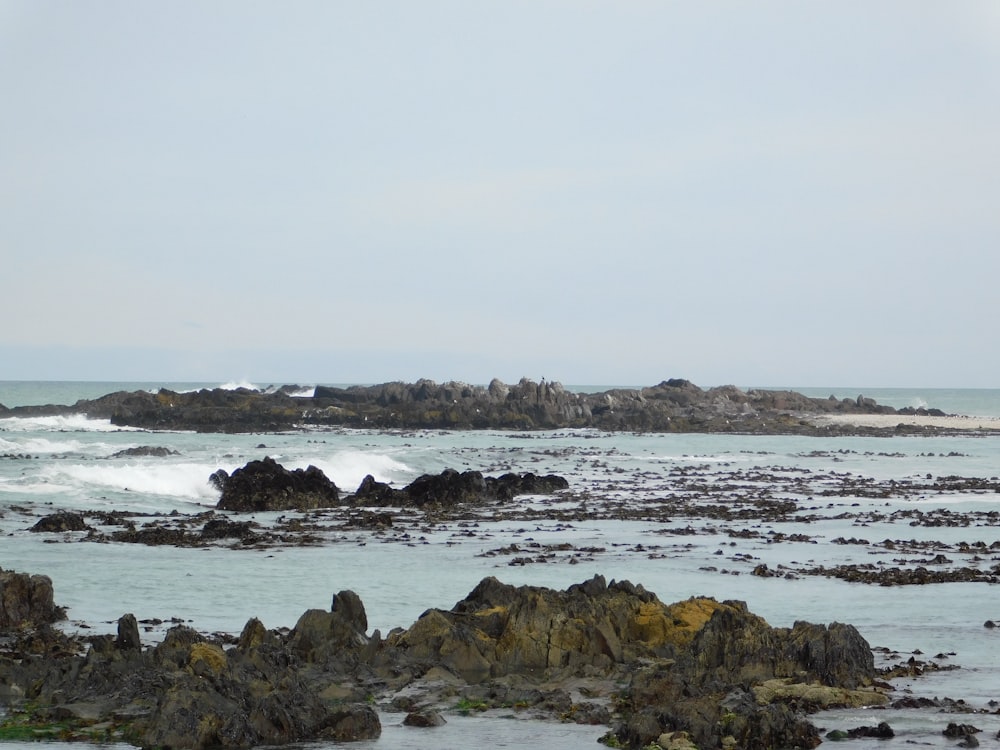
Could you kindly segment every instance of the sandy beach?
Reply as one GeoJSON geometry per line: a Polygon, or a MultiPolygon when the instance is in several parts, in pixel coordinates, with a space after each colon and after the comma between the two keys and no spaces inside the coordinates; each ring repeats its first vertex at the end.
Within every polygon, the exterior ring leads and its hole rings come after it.
{"type": "Polygon", "coordinates": [[[839,414],[817,416],[814,421],[817,425],[832,424],[877,428],[893,428],[900,424],[924,427],[930,427],[953,430],[1000,430],[1000,418],[955,415],[943,416],[929,416],[894,414],[839,414]]]}

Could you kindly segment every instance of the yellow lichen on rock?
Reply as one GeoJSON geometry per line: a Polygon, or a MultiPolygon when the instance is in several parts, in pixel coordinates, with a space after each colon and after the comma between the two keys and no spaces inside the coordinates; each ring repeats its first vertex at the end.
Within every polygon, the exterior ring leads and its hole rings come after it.
{"type": "Polygon", "coordinates": [[[751,688],[758,704],[765,705],[779,701],[794,700],[824,709],[831,708],[858,708],[866,706],[883,705],[888,702],[888,696],[873,689],[853,690],[814,683],[805,683],[791,682],[786,679],[773,679],[751,688]]]}
{"type": "Polygon", "coordinates": [[[632,621],[632,635],[652,646],[667,644],[677,647],[687,646],[693,639],[695,635],[708,621],[715,611],[725,606],[712,598],[693,598],[666,606],[658,601],[641,603],[632,621]]]}
{"type": "Polygon", "coordinates": [[[686,731],[676,731],[667,733],[661,734],[657,740],[656,744],[664,750],[698,750],[697,744],[695,745],[686,731]]]}
{"type": "Polygon", "coordinates": [[[189,656],[189,665],[193,672],[199,676],[218,675],[224,671],[227,665],[227,658],[221,647],[217,645],[203,642],[199,642],[191,645],[189,656]]]}

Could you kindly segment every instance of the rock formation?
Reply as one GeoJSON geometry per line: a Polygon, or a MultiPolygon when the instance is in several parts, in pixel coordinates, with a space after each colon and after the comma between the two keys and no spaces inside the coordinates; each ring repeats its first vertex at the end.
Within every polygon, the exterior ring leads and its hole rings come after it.
{"type": "MultiPolygon", "coordinates": [[[[208,432],[243,432],[288,430],[301,426],[342,426],[387,429],[544,429],[592,427],[609,431],[811,433],[821,431],[802,416],[835,413],[898,413],[861,395],[854,399],[813,399],[791,391],[741,390],[732,385],[703,389],[683,379],[669,379],[649,388],[615,389],[599,393],[568,392],[559,382],[536,382],[525,378],[512,386],[495,379],[486,387],[454,382],[439,384],[429,380],[343,388],[317,386],[310,397],[292,396],[290,387],[266,391],[213,389],[180,394],[169,390],[112,393],[94,400],[82,400],[71,406],[44,405],[15,407],[4,412],[9,417],[83,412],[94,418],[107,418],[117,425],[156,429],[181,429],[208,432]]],[[[823,427],[824,435],[835,429],[859,431],[848,427],[823,427]]],[[[918,413],[941,415],[936,409],[918,413]]]]}
{"type": "Polygon", "coordinates": [[[681,741],[698,746],[813,746],[820,741],[804,710],[882,702],[885,698],[871,687],[876,674],[871,649],[852,626],[797,623],[793,628],[773,628],[739,602],[698,598],[667,605],[640,586],[595,578],[561,591],[529,586],[514,587],[488,577],[450,610],[429,609],[409,629],[368,634],[364,603],[350,590],[337,593],[329,610],[307,610],[290,631],[269,631],[258,619],[249,620],[237,640],[205,636],[184,625],[172,628],[161,643],[142,649],[134,616],[125,614],[119,621],[118,634],[80,639],[48,633],[61,647],[20,653],[1,664],[0,698],[42,730],[57,719],[68,736],[90,737],[88,727],[101,726],[104,739],[122,739],[145,747],[234,748],[315,740],[347,740],[377,737],[381,729],[371,699],[415,716],[412,722],[441,723],[439,715],[458,692],[472,705],[526,705],[566,720],[615,724],[610,736],[620,745],[638,748],[655,741],[667,748],[681,741]],[[588,701],[570,695],[583,684],[588,701]],[[30,700],[30,711],[17,700],[30,700]]]}
{"type": "Polygon", "coordinates": [[[262,460],[252,461],[230,474],[221,469],[212,474],[208,480],[222,492],[216,508],[223,510],[246,512],[289,510],[307,510],[342,505],[436,507],[449,507],[464,503],[478,503],[507,500],[522,494],[548,494],[568,487],[568,482],[560,476],[508,473],[498,477],[488,477],[477,471],[459,472],[449,468],[436,475],[423,475],[398,490],[367,475],[354,495],[342,497],[338,488],[321,470],[313,466],[303,469],[289,470],[268,457],[262,460]]]}

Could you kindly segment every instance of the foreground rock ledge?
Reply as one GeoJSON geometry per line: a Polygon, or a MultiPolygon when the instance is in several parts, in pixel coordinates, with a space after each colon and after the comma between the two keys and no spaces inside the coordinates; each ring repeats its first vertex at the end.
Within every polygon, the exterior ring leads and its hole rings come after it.
{"type": "Polygon", "coordinates": [[[882,703],[885,697],[872,687],[876,675],[871,648],[851,625],[797,623],[791,628],[772,628],[740,602],[698,598],[667,605],[641,586],[595,578],[562,591],[526,586],[514,587],[488,577],[450,610],[429,609],[410,628],[368,634],[364,604],[351,590],[337,593],[329,610],[307,610],[290,631],[267,630],[256,618],[247,623],[238,639],[205,636],[186,626],[173,627],[161,643],[143,649],[134,615],[121,617],[117,635],[78,639],[50,631],[8,633],[0,667],[0,698],[14,710],[17,720],[40,728],[58,722],[62,737],[125,740],[140,746],[181,748],[242,747],[326,739],[367,740],[381,733],[375,704],[398,710],[431,713],[464,706],[526,708],[535,715],[611,726],[606,742],[634,748],[687,741],[700,748],[815,747],[821,740],[803,712],[828,707],[882,703]],[[15,713],[26,704],[31,713],[15,713]]]}

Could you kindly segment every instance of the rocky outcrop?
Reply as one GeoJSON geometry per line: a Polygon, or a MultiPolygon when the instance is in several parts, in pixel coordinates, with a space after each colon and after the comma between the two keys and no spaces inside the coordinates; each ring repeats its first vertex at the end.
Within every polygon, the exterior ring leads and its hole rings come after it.
{"type": "MultiPolygon", "coordinates": [[[[316,386],[311,396],[291,396],[301,389],[288,387],[264,391],[218,389],[179,393],[164,389],[155,394],[144,391],[115,393],[69,406],[26,406],[9,409],[9,416],[75,413],[110,419],[114,424],[152,429],[181,429],[214,432],[285,431],[303,425],[379,428],[481,429],[526,429],[587,428],[673,432],[830,433],[836,430],[861,430],[845,426],[824,426],[821,430],[802,416],[835,413],[897,413],[861,395],[854,399],[813,399],[791,391],[741,390],[732,385],[703,389],[684,379],[670,379],[651,387],[590,393],[570,392],[557,382],[537,382],[524,378],[512,386],[495,379],[485,387],[456,382],[436,383],[430,380],[343,388],[316,386]]],[[[910,409],[907,413],[941,413],[910,409]]]]}
{"type": "Polygon", "coordinates": [[[539,476],[529,472],[524,474],[508,473],[498,477],[485,476],[479,471],[458,472],[450,468],[437,475],[422,475],[405,487],[397,490],[368,476],[363,480],[356,493],[350,498],[353,504],[376,506],[452,506],[464,503],[477,503],[509,500],[518,495],[533,494],[549,494],[568,487],[568,482],[562,477],[554,475],[539,476]]]}
{"type": "Polygon", "coordinates": [[[0,568],[0,632],[35,628],[52,623],[65,618],[65,611],[54,604],[54,596],[52,582],[48,576],[21,573],[0,568]]]}
{"type": "Polygon", "coordinates": [[[825,696],[814,708],[882,702],[884,698],[870,688],[876,673],[871,649],[853,627],[837,623],[827,627],[798,622],[793,628],[773,628],[739,602],[697,598],[665,606],[653,594],[627,582],[606,584],[600,576],[561,592],[531,587],[512,587],[489,577],[450,611],[429,610],[410,629],[388,639],[388,646],[400,649],[419,664],[442,666],[471,683],[528,674],[548,680],[615,670],[629,664],[630,683],[621,697],[628,711],[614,731],[618,743],[642,748],[666,733],[682,731],[699,747],[715,747],[731,736],[740,747],[762,739],[769,745],[811,747],[819,743],[817,730],[795,709],[793,686],[815,686],[815,694],[825,696]],[[748,688],[769,683],[774,692],[756,695],[748,688]],[[784,692],[774,688],[774,680],[785,686],[784,692]]]}
{"type": "Polygon", "coordinates": [[[45,516],[42,518],[28,530],[36,533],[43,532],[54,533],[58,532],[79,531],[85,531],[89,528],[83,516],[77,513],[69,512],[59,512],[45,516]]]}
{"type": "Polygon", "coordinates": [[[110,458],[137,457],[163,457],[180,455],[177,451],[172,450],[163,446],[137,446],[118,451],[112,454],[110,458]]]}
{"type": "Polygon", "coordinates": [[[422,475],[405,487],[396,489],[369,476],[365,477],[355,494],[342,498],[336,485],[318,468],[310,466],[306,469],[288,470],[269,457],[262,460],[250,462],[230,474],[221,469],[212,474],[209,481],[221,491],[217,509],[244,512],[288,510],[306,510],[343,505],[433,507],[449,507],[465,503],[504,501],[523,494],[548,494],[568,487],[568,482],[560,476],[508,473],[498,477],[485,476],[477,471],[458,472],[449,468],[437,475],[422,475]]]}
{"type": "Polygon", "coordinates": [[[255,512],[273,510],[307,510],[337,506],[340,502],[340,495],[337,487],[321,470],[311,465],[304,469],[288,470],[268,456],[261,460],[253,461],[233,471],[232,476],[220,469],[210,477],[210,482],[222,491],[217,505],[218,509],[245,512],[255,512]]]}
{"type": "Polygon", "coordinates": [[[329,610],[307,610],[290,631],[268,631],[260,621],[251,618],[237,640],[207,637],[186,626],[174,626],[159,645],[142,649],[134,616],[119,620],[118,636],[90,637],[86,654],[74,655],[71,642],[45,656],[27,652],[10,661],[2,676],[6,695],[30,699],[31,710],[19,721],[41,725],[58,717],[63,732],[101,723],[108,739],[123,739],[145,747],[234,748],[305,741],[367,739],[381,731],[370,697],[414,716],[411,724],[441,724],[440,713],[460,692],[471,707],[523,705],[564,720],[608,722],[619,712],[612,736],[617,744],[637,748],[657,741],[664,747],[815,746],[819,737],[803,710],[882,701],[871,687],[875,672],[870,648],[851,626],[797,624],[792,628],[773,628],[739,602],[694,598],[668,605],[640,586],[595,578],[561,591],[529,586],[514,587],[488,577],[452,609],[429,609],[408,629],[368,635],[364,604],[352,590],[338,592],[329,610]],[[593,699],[575,702],[570,689],[593,699]]]}

